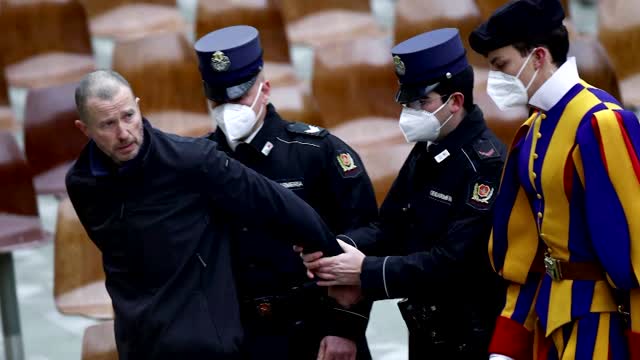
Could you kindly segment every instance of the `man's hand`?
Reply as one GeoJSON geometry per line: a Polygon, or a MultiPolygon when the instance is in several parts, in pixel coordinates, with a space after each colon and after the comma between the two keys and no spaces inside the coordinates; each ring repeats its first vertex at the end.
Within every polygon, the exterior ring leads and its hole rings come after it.
{"type": "Polygon", "coordinates": [[[317,360],[356,360],[357,348],[355,342],[348,339],[334,336],[326,336],[321,341],[317,360]]]}
{"type": "Polygon", "coordinates": [[[328,295],[334,299],[341,306],[345,308],[349,308],[353,305],[357,303],[362,299],[362,294],[360,286],[332,286],[328,288],[328,295]]]}
{"type": "Polygon", "coordinates": [[[318,252],[310,254],[301,254],[305,265],[311,278],[314,275],[321,279],[317,285],[324,286],[351,285],[360,285],[360,274],[365,255],[354,247],[338,239],[338,242],[343,249],[344,253],[333,257],[323,258],[322,253],[318,252]]]}

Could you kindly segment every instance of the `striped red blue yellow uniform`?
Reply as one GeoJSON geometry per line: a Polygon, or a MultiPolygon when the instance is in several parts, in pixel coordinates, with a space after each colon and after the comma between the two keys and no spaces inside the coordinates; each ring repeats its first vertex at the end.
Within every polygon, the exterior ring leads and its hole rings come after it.
{"type": "Polygon", "coordinates": [[[615,99],[605,92],[581,81],[546,112],[536,110],[517,132],[509,154],[495,208],[494,226],[488,251],[494,269],[510,282],[505,307],[497,323],[490,351],[518,359],[640,359],[640,229],[640,124],[633,113],[622,109],[615,99]],[[554,280],[547,274],[534,272],[532,265],[541,248],[547,249],[554,258],[570,262],[596,262],[602,264],[608,280],[554,280]],[[635,339],[627,343],[624,320],[618,312],[613,291],[618,291],[631,298],[631,331],[627,335],[635,339]]]}

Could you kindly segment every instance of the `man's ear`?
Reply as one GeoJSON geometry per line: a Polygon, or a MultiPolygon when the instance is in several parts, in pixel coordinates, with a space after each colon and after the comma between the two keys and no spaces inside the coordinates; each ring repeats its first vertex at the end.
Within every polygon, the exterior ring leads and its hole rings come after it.
{"type": "Polygon", "coordinates": [[[461,92],[456,92],[452,94],[450,104],[451,102],[451,111],[454,112],[458,112],[464,105],[464,96],[461,92]]]}
{"type": "Polygon", "coordinates": [[[547,48],[541,47],[536,48],[532,51],[534,52],[532,56],[533,58],[534,65],[534,69],[537,70],[543,67],[546,59],[549,58],[549,61],[551,61],[550,53],[547,48]]]}
{"type": "Polygon", "coordinates": [[[269,103],[270,93],[271,89],[269,80],[265,80],[263,83],[262,90],[261,90],[264,95],[265,103],[265,105],[269,103]]]}
{"type": "Polygon", "coordinates": [[[82,121],[80,120],[76,120],[75,119],[74,124],[83,134],[89,138],[90,138],[87,125],[82,121]]]}

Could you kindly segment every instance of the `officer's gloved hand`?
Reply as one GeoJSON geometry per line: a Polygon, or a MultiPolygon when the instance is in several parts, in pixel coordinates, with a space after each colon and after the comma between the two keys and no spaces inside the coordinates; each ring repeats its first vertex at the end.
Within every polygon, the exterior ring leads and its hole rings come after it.
{"type": "Polygon", "coordinates": [[[516,360],[512,358],[504,355],[498,354],[492,354],[489,356],[489,360],[516,360]]]}

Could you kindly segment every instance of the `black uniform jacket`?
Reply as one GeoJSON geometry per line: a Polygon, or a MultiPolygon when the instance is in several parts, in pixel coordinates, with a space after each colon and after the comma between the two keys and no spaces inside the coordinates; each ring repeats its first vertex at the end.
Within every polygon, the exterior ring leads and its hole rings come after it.
{"type": "Polygon", "coordinates": [[[497,193],[506,152],[505,147],[487,127],[479,108],[474,106],[457,128],[440,142],[428,145],[423,142],[417,143],[406,160],[382,205],[377,230],[358,240],[367,253],[392,256],[376,257],[372,256],[365,259],[361,276],[363,291],[374,299],[395,298],[407,298],[430,304],[444,305],[462,312],[466,306],[493,307],[502,295],[494,286],[496,281],[488,260],[487,247],[491,226],[491,208],[497,193]]]}
{"type": "MultiPolygon", "coordinates": [[[[291,190],[310,205],[318,212],[334,234],[353,245],[351,238],[360,237],[359,232],[377,218],[378,210],[371,182],[359,157],[348,145],[324,129],[302,123],[289,122],[282,119],[270,103],[262,128],[250,143],[242,143],[232,152],[223,133],[218,130],[209,137],[218,142],[220,149],[252,169],[291,190]]],[[[234,253],[237,261],[237,275],[240,292],[247,297],[260,297],[286,294],[288,290],[309,281],[300,258],[288,244],[295,239],[283,242],[281,238],[288,235],[280,230],[273,232],[252,226],[246,221],[236,225],[238,251],[234,253]]],[[[359,315],[342,309],[329,312],[326,319],[328,335],[341,336],[351,338],[363,337],[367,323],[368,307],[364,305],[359,315]]]]}
{"type": "Polygon", "coordinates": [[[251,225],[277,228],[284,234],[283,239],[299,242],[311,248],[338,255],[341,251],[333,235],[314,211],[291,192],[248,169],[218,150],[215,143],[206,139],[185,138],[161,132],[144,120],[144,142],[137,157],[118,168],[90,141],[66,177],[68,194],[81,221],[92,240],[102,252],[107,289],[112,299],[115,312],[115,332],[120,359],[230,359],[236,357],[242,334],[235,283],[231,270],[229,221],[241,217],[251,225]]]}

